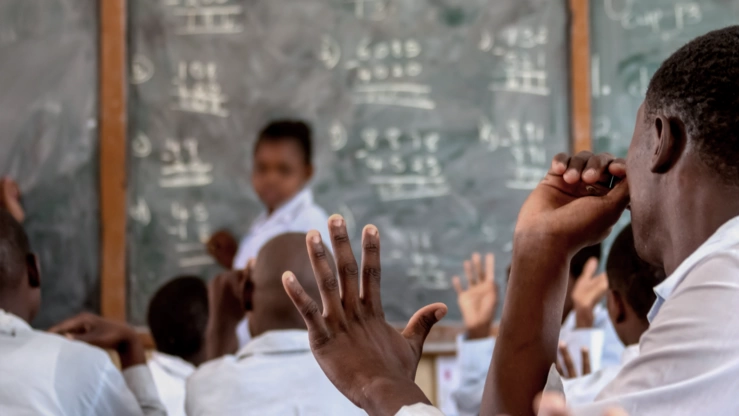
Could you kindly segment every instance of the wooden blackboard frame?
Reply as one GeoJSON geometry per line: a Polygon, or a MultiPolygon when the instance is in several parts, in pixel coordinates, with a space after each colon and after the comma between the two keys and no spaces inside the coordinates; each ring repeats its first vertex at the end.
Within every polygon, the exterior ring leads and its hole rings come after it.
{"type": "MultiPolygon", "coordinates": [[[[126,252],[127,192],[126,176],[127,162],[127,24],[127,0],[107,0],[99,2],[100,22],[100,112],[100,148],[101,246],[101,312],[104,317],[125,322],[127,314],[126,252]]],[[[572,140],[571,149],[576,152],[592,149],[591,122],[589,0],[570,0],[571,28],[570,38],[571,64],[570,71],[572,140]]],[[[454,353],[455,337],[464,330],[458,325],[440,325],[435,327],[428,339],[426,353],[436,355],[454,353]]],[[[154,346],[147,331],[142,331],[141,336],[147,346],[154,346]]]]}

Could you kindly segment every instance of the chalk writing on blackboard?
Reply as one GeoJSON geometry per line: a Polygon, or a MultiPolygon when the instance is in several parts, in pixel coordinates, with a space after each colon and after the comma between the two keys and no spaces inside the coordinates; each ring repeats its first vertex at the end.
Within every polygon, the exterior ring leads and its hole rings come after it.
{"type": "Polygon", "coordinates": [[[223,93],[217,78],[217,67],[214,62],[194,61],[186,62],[182,60],[179,64],[177,74],[173,80],[174,94],[176,101],[174,105],[175,110],[227,117],[229,113],[224,107],[227,102],[227,96],[223,93]]]}
{"type": "Polygon", "coordinates": [[[548,170],[548,161],[544,146],[544,128],[536,123],[529,121],[523,123],[515,119],[508,120],[504,129],[499,129],[488,119],[483,117],[480,122],[479,130],[480,134],[480,141],[485,144],[488,151],[495,152],[501,149],[507,149],[513,157],[513,179],[507,181],[506,186],[511,189],[533,189],[546,174],[548,170]]]}
{"type": "Polygon", "coordinates": [[[211,228],[209,224],[209,214],[206,206],[202,203],[197,203],[192,206],[187,206],[179,202],[172,202],[170,211],[171,217],[167,232],[171,235],[175,237],[177,242],[175,247],[179,257],[178,261],[179,267],[184,268],[213,264],[213,259],[205,253],[205,245],[211,233],[211,228]]]}
{"type": "Polygon", "coordinates": [[[496,73],[490,87],[491,91],[503,91],[546,96],[550,94],[548,83],[548,75],[546,67],[546,58],[544,52],[538,49],[547,45],[548,41],[547,27],[514,26],[503,31],[497,37],[483,30],[479,46],[480,50],[491,53],[495,56],[501,58],[503,63],[503,69],[502,74],[496,73]]]}
{"type": "Polygon", "coordinates": [[[407,256],[410,259],[411,265],[406,271],[408,275],[415,280],[415,284],[424,288],[439,290],[444,290],[450,288],[450,282],[445,273],[442,269],[440,259],[434,252],[431,233],[426,231],[407,230],[407,245],[410,249],[408,253],[395,253],[395,255],[407,256]]]}
{"type": "Polygon", "coordinates": [[[132,141],[132,150],[134,156],[140,158],[144,158],[150,155],[152,151],[152,145],[150,139],[142,132],[138,132],[134,137],[132,141]]]}
{"type": "Polygon", "coordinates": [[[370,20],[377,21],[385,19],[389,14],[389,10],[390,0],[345,0],[347,5],[353,6],[354,15],[357,19],[364,20],[370,20]]]}
{"type": "Polygon", "coordinates": [[[142,197],[138,197],[134,205],[129,209],[129,213],[132,218],[143,226],[149,225],[151,221],[151,213],[147,203],[142,197]]]}
{"type": "Polygon", "coordinates": [[[136,54],[132,59],[131,68],[131,82],[134,84],[141,84],[146,82],[150,80],[153,76],[155,72],[154,66],[151,60],[145,56],[140,54],[136,54]]]}
{"type": "Polygon", "coordinates": [[[341,150],[346,146],[348,139],[347,133],[345,127],[340,122],[336,121],[331,124],[329,131],[329,135],[330,143],[332,150],[337,151],[341,150]]]}
{"type": "Polygon", "coordinates": [[[243,14],[243,7],[232,0],[164,0],[166,5],[171,7],[172,13],[177,19],[177,34],[184,35],[219,34],[230,34],[243,32],[243,26],[241,22],[243,14]]]}
{"type": "Polygon", "coordinates": [[[202,161],[199,155],[198,146],[198,141],[194,138],[187,138],[182,141],[170,138],[165,141],[165,148],[161,156],[161,160],[163,164],[161,168],[161,177],[159,180],[159,185],[164,188],[178,188],[204,186],[213,182],[213,175],[212,177],[213,166],[202,161]]]}
{"type": "Polygon", "coordinates": [[[605,12],[609,19],[620,22],[622,28],[626,30],[635,30],[643,27],[655,34],[660,34],[663,40],[667,40],[675,36],[688,27],[699,24],[703,19],[703,14],[699,3],[693,2],[679,2],[667,8],[659,8],[651,9],[637,13],[634,10],[634,0],[604,0],[605,12]]]}

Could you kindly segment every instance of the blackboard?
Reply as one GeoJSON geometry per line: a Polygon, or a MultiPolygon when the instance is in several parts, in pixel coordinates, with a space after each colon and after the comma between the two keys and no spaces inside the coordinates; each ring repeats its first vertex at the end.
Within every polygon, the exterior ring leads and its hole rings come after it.
{"type": "Polygon", "coordinates": [[[591,5],[591,56],[592,62],[591,81],[593,100],[593,126],[594,148],[598,151],[607,151],[619,156],[625,156],[632,136],[637,111],[644,98],[650,80],[663,61],[681,46],[693,39],[710,31],[739,23],[739,0],[708,0],[694,1],[656,0],[645,1],[627,0],[592,0],[591,5]]]}
{"type": "Polygon", "coordinates": [[[26,214],[25,227],[34,250],[39,255],[42,271],[42,308],[33,325],[45,327],[83,310],[99,311],[99,216],[97,122],[97,2],[93,0],[8,0],[0,3],[0,118],[2,153],[0,160],[0,174],[14,176],[20,184],[26,214]]]}
{"type": "Polygon", "coordinates": [[[460,319],[450,279],[473,250],[491,250],[498,254],[497,271],[501,283],[510,256],[513,227],[521,204],[546,171],[553,155],[569,148],[568,21],[567,0],[135,0],[131,2],[131,122],[130,135],[129,319],[141,323],[149,296],[167,277],[186,272],[211,277],[217,270],[205,253],[202,241],[212,231],[226,227],[241,235],[261,209],[249,184],[252,146],[260,126],[275,118],[302,118],[313,125],[317,173],[312,185],[317,201],[326,211],[344,214],[357,249],[362,225],[377,224],[382,235],[383,287],[386,315],[390,320],[405,321],[420,305],[443,300],[451,306],[451,319],[460,319]]]}

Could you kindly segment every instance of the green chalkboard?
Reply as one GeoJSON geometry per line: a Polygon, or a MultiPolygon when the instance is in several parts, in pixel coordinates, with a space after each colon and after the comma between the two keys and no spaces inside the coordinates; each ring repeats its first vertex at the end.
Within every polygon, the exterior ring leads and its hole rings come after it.
{"type": "MultiPolygon", "coordinates": [[[[450,276],[461,271],[461,261],[474,250],[492,250],[498,254],[498,276],[503,279],[511,247],[512,232],[520,205],[546,171],[553,154],[569,148],[568,21],[567,0],[131,0],[131,123],[129,265],[130,321],[141,323],[148,298],[165,279],[179,273],[197,273],[207,278],[217,271],[205,254],[202,239],[210,232],[226,226],[239,235],[261,209],[249,185],[252,146],[259,127],[278,116],[309,120],[315,133],[316,176],[312,185],[319,206],[346,216],[353,240],[357,243],[362,225],[376,223],[382,234],[384,300],[389,320],[406,320],[419,306],[434,301],[455,302],[450,276]]],[[[453,308],[451,317],[459,319],[459,312],[453,308]]]]}
{"type": "Polygon", "coordinates": [[[95,311],[99,310],[99,237],[97,115],[97,0],[8,0],[0,2],[0,141],[3,151],[0,157],[0,174],[15,177],[20,187],[26,214],[25,227],[33,249],[39,256],[42,273],[42,307],[33,325],[46,327],[84,310],[95,311]]]}
{"type": "Polygon", "coordinates": [[[598,151],[606,151],[625,157],[632,136],[636,113],[644,97],[650,80],[663,61],[681,46],[698,36],[713,30],[739,23],[739,0],[707,0],[693,1],[659,0],[640,1],[634,0],[594,0],[590,2],[591,18],[590,28],[591,36],[591,79],[593,110],[593,128],[594,148],[598,151]]]}

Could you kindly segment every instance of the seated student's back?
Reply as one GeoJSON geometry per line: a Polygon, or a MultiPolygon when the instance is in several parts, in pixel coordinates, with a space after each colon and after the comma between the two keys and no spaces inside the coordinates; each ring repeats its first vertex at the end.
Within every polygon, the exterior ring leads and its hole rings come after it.
{"type": "Polygon", "coordinates": [[[208,294],[206,285],[200,278],[193,276],[180,276],[169,281],[155,293],[148,306],[147,322],[157,348],[148,363],[160,397],[170,416],[185,416],[185,381],[205,359],[205,333],[208,320],[208,294]]]}
{"type": "Polygon", "coordinates": [[[318,292],[305,244],[305,234],[279,235],[266,244],[258,254],[256,264],[250,277],[252,290],[248,302],[252,307],[249,323],[254,339],[235,354],[203,364],[189,379],[187,385],[186,409],[189,416],[219,415],[252,415],[256,416],[283,415],[347,416],[365,414],[335,389],[318,365],[312,353],[304,321],[289,299],[282,285],[281,276],[284,271],[292,270],[310,295],[318,297],[318,292]]]}

